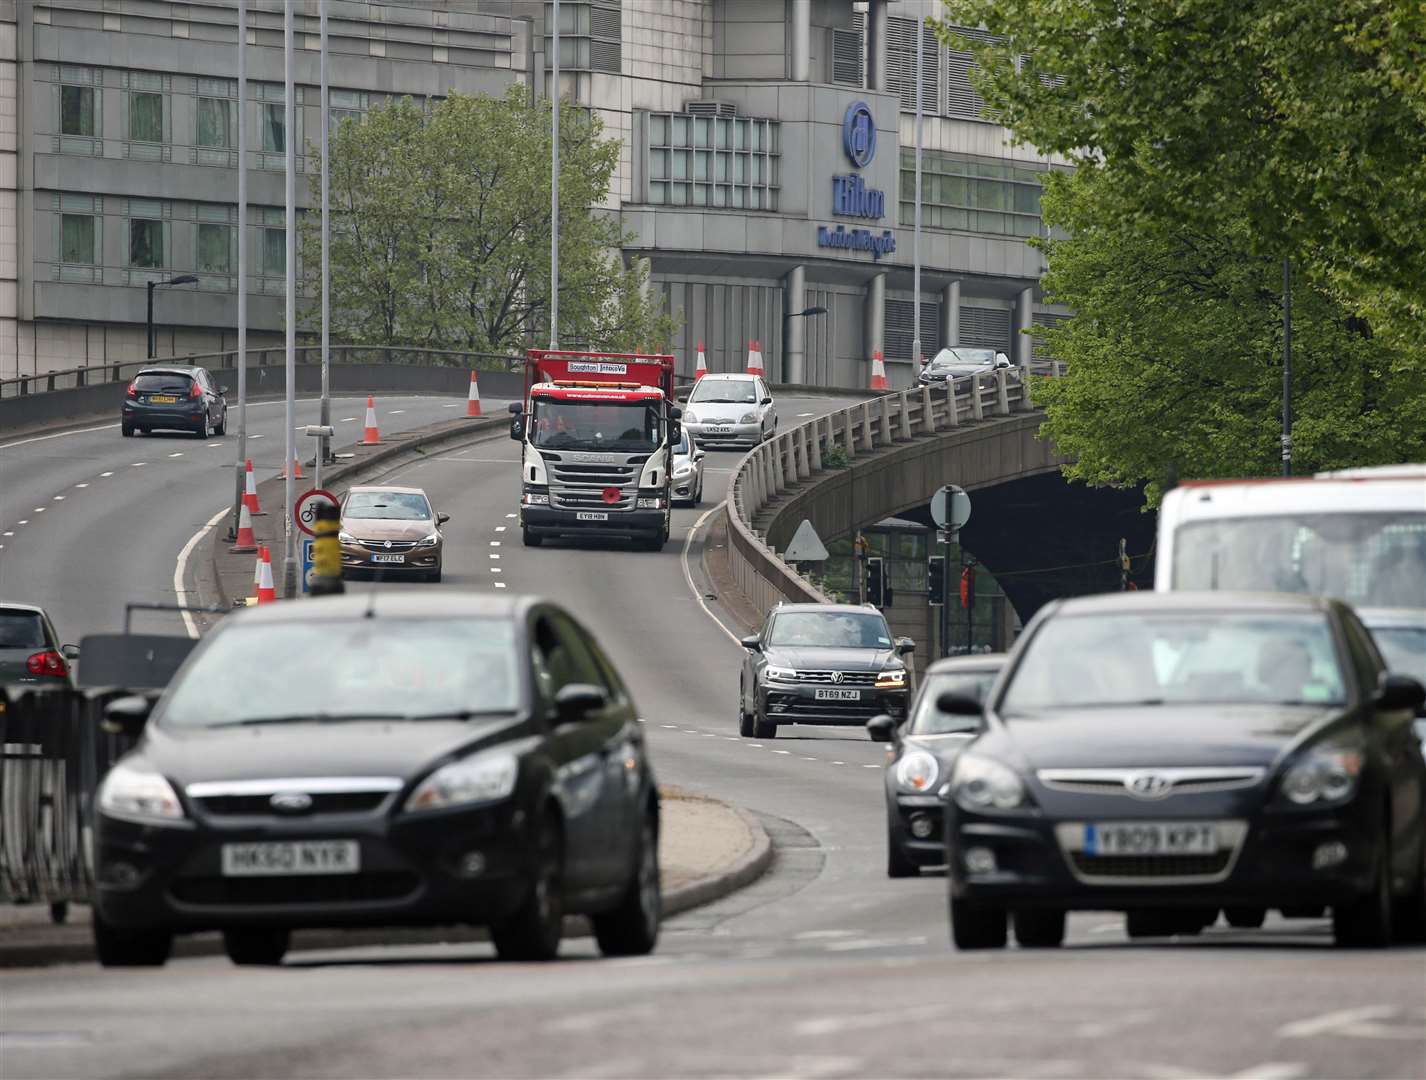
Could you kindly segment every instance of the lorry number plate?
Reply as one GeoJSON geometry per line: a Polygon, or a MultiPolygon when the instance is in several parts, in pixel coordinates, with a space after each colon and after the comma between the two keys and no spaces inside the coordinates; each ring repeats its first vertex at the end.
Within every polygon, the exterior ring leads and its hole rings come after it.
{"type": "Polygon", "coordinates": [[[576,519],[580,521],[607,521],[609,517],[608,512],[577,512],[576,519]]]}

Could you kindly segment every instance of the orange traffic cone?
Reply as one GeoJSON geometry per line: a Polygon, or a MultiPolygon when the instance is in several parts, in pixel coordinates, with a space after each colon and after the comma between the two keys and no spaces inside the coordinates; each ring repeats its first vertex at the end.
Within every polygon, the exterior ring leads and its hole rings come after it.
{"type": "Polygon", "coordinates": [[[749,342],[749,352],[746,369],[748,374],[764,376],[763,359],[760,342],[754,340],[749,342]]]}
{"type": "Polygon", "coordinates": [[[239,521],[236,542],[230,551],[234,553],[253,553],[258,551],[251,518],[251,513],[245,501],[240,508],[239,521]]]}
{"type": "Polygon", "coordinates": [[[481,405],[476,372],[472,371],[470,377],[466,418],[478,418],[482,416],[481,405]]]}
{"type": "MultiPolygon", "coordinates": [[[[294,446],[292,462],[293,473],[293,477],[297,479],[304,479],[298,453],[294,446]]],[[[279,474],[279,478],[286,478],[286,468],[279,474]]]]}
{"type": "Polygon", "coordinates": [[[246,459],[245,464],[245,489],[243,501],[252,516],[260,516],[264,513],[260,510],[255,476],[251,459],[246,459]]]}
{"type": "Polygon", "coordinates": [[[373,397],[369,395],[367,405],[364,425],[365,429],[361,445],[376,445],[380,443],[380,438],[377,423],[373,397]]]}
{"type": "Polygon", "coordinates": [[[887,390],[888,386],[885,367],[881,351],[874,351],[870,383],[870,390],[887,390]]]}
{"type": "Polygon", "coordinates": [[[248,598],[248,606],[258,603],[258,595],[261,582],[261,578],[263,563],[261,550],[259,550],[255,562],[252,596],[248,598]]]}
{"type": "Polygon", "coordinates": [[[274,602],[276,598],[275,588],[271,566],[270,551],[265,544],[261,549],[257,598],[259,604],[274,602]]]}
{"type": "Polygon", "coordinates": [[[702,378],[707,372],[707,366],[703,343],[700,339],[698,343],[695,377],[695,381],[702,378]]]}

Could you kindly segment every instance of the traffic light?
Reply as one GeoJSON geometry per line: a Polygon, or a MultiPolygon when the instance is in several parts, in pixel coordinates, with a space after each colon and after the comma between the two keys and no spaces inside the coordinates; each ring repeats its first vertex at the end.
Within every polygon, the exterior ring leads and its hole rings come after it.
{"type": "Polygon", "coordinates": [[[884,562],[883,557],[868,557],[866,561],[867,583],[867,598],[869,602],[878,607],[885,607],[886,600],[885,596],[886,588],[884,562]]]}
{"type": "Polygon", "coordinates": [[[933,556],[928,558],[928,601],[931,606],[942,606],[945,598],[945,567],[946,561],[944,556],[933,556]]]}

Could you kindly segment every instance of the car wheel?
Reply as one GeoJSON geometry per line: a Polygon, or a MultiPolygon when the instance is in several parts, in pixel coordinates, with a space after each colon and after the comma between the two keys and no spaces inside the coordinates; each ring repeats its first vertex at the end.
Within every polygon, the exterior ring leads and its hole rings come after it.
{"type": "Polygon", "coordinates": [[[425,580],[430,583],[441,583],[443,575],[443,568],[439,567],[433,571],[429,572],[425,575],[425,580]]]}
{"type": "Polygon", "coordinates": [[[744,687],[740,685],[738,712],[739,734],[745,738],[752,738],[755,734],[755,727],[753,717],[748,714],[744,707],[745,698],[744,687]]]}
{"type": "Polygon", "coordinates": [[[1399,941],[1418,944],[1426,941],[1426,840],[1422,845],[1421,864],[1415,885],[1406,896],[1397,900],[1393,916],[1395,934],[1399,941]]]}
{"type": "Polygon", "coordinates": [[[286,928],[252,927],[227,928],[223,932],[224,950],[233,964],[243,966],[274,966],[280,964],[290,945],[290,931],[286,928]]]}
{"type": "Polygon", "coordinates": [[[1062,910],[1044,909],[1029,909],[1015,912],[1013,921],[1016,940],[1024,948],[1056,948],[1062,945],[1065,934],[1066,912],[1062,910]]]}
{"type": "Polygon", "coordinates": [[[93,915],[92,929],[97,957],[101,967],[156,967],[165,964],[171,952],[173,938],[171,932],[148,929],[139,930],[116,927],[106,922],[96,910],[93,915]]]}
{"type": "Polygon", "coordinates": [[[125,423],[121,423],[121,435],[124,437],[133,437],[135,433],[135,429],[132,425],[125,423]]]}
{"type": "Polygon", "coordinates": [[[776,739],[778,726],[775,722],[766,720],[758,711],[755,702],[754,721],[754,734],[757,739],[776,739]]]}
{"type": "Polygon", "coordinates": [[[661,915],[661,902],[657,828],[651,815],[646,815],[641,830],[634,870],[619,906],[609,912],[594,916],[592,920],[596,940],[604,956],[624,956],[645,955],[652,951],[657,941],[661,915]]]}
{"type": "Polygon", "coordinates": [[[227,427],[228,411],[225,406],[221,414],[220,422],[214,430],[214,434],[218,436],[225,436],[227,432],[227,427]]]}
{"type": "Polygon", "coordinates": [[[212,430],[211,419],[205,409],[205,411],[198,427],[195,433],[200,440],[207,440],[211,435],[212,430]]]}
{"type": "Polygon", "coordinates": [[[49,911],[51,922],[56,925],[61,925],[66,922],[69,914],[69,903],[65,901],[52,902],[49,906],[49,911]]]}
{"type": "Polygon", "coordinates": [[[512,916],[491,926],[490,935],[500,959],[510,961],[547,961],[557,956],[562,934],[563,905],[562,886],[562,849],[560,831],[554,822],[546,818],[537,825],[535,868],[526,897],[512,916]]]}
{"type": "Polygon", "coordinates": [[[528,526],[522,526],[522,542],[525,547],[540,547],[543,541],[543,538],[531,532],[528,526]]]}
{"type": "Polygon", "coordinates": [[[950,902],[951,933],[954,945],[962,950],[1002,948],[1006,945],[1008,936],[1008,918],[1006,909],[977,904],[964,900],[953,898],[950,902]]]}
{"type": "Polygon", "coordinates": [[[1373,887],[1366,893],[1348,903],[1332,907],[1333,938],[1338,946],[1376,948],[1388,946],[1392,940],[1392,925],[1393,905],[1391,893],[1390,862],[1390,827],[1381,830],[1382,838],[1373,887]]]}
{"type": "Polygon", "coordinates": [[[894,879],[916,877],[920,874],[919,866],[907,856],[892,831],[888,829],[887,841],[888,845],[887,876],[894,879]]]}
{"type": "Polygon", "coordinates": [[[1259,907],[1229,907],[1224,909],[1224,913],[1226,920],[1231,927],[1243,929],[1258,929],[1265,923],[1266,909],[1259,907]]]}

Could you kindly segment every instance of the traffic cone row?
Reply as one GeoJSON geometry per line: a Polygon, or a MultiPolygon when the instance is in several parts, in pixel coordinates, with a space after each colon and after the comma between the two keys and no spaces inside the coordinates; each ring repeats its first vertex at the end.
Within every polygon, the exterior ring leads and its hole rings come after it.
{"type": "Polygon", "coordinates": [[[694,377],[696,381],[704,376],[707,372],[707,366],[703,343],[701,338],[698,343],[696,368],[694,377]]]}
{"type": "Polygon", "coordinates": [[[271,564],[270,551],[267,545],[263,545],[260,550],[257,572],[257,604],[264,604],[276,601],[276,593],[271,564]]]}
{"type": "Polygon", "coordinates": [[[470,378],[466,418],[478,418],[482,416],[481,406],[476,371],[471,371],[470,378]]]}
{"type": "Polygon", "coordinates": [[[365,430],[361,445],[377,445],[381,442],[378,429],[373,397],[369,395],[365,415],[365,430]]]}
{"type": "Polygon", "coordinates": [[[252,460],[248,458],[245,462],[245,489],[243,497],[243,502],[249,513],[253,516],[261,516],[254,471],[252,460]]]}
{"type": "Polygon", "coordinates": [[[750,375],[764,376],[763,356],[760,342],[756,340],[750,340],[746,371],[750,375]]]}
{"type": "Polygon", "coordinates": [[[888,386],[886,372],[882,354],[880,351],[875,351],[873,357],[870,384],[870,390],[887,390],[888,386]]]}

